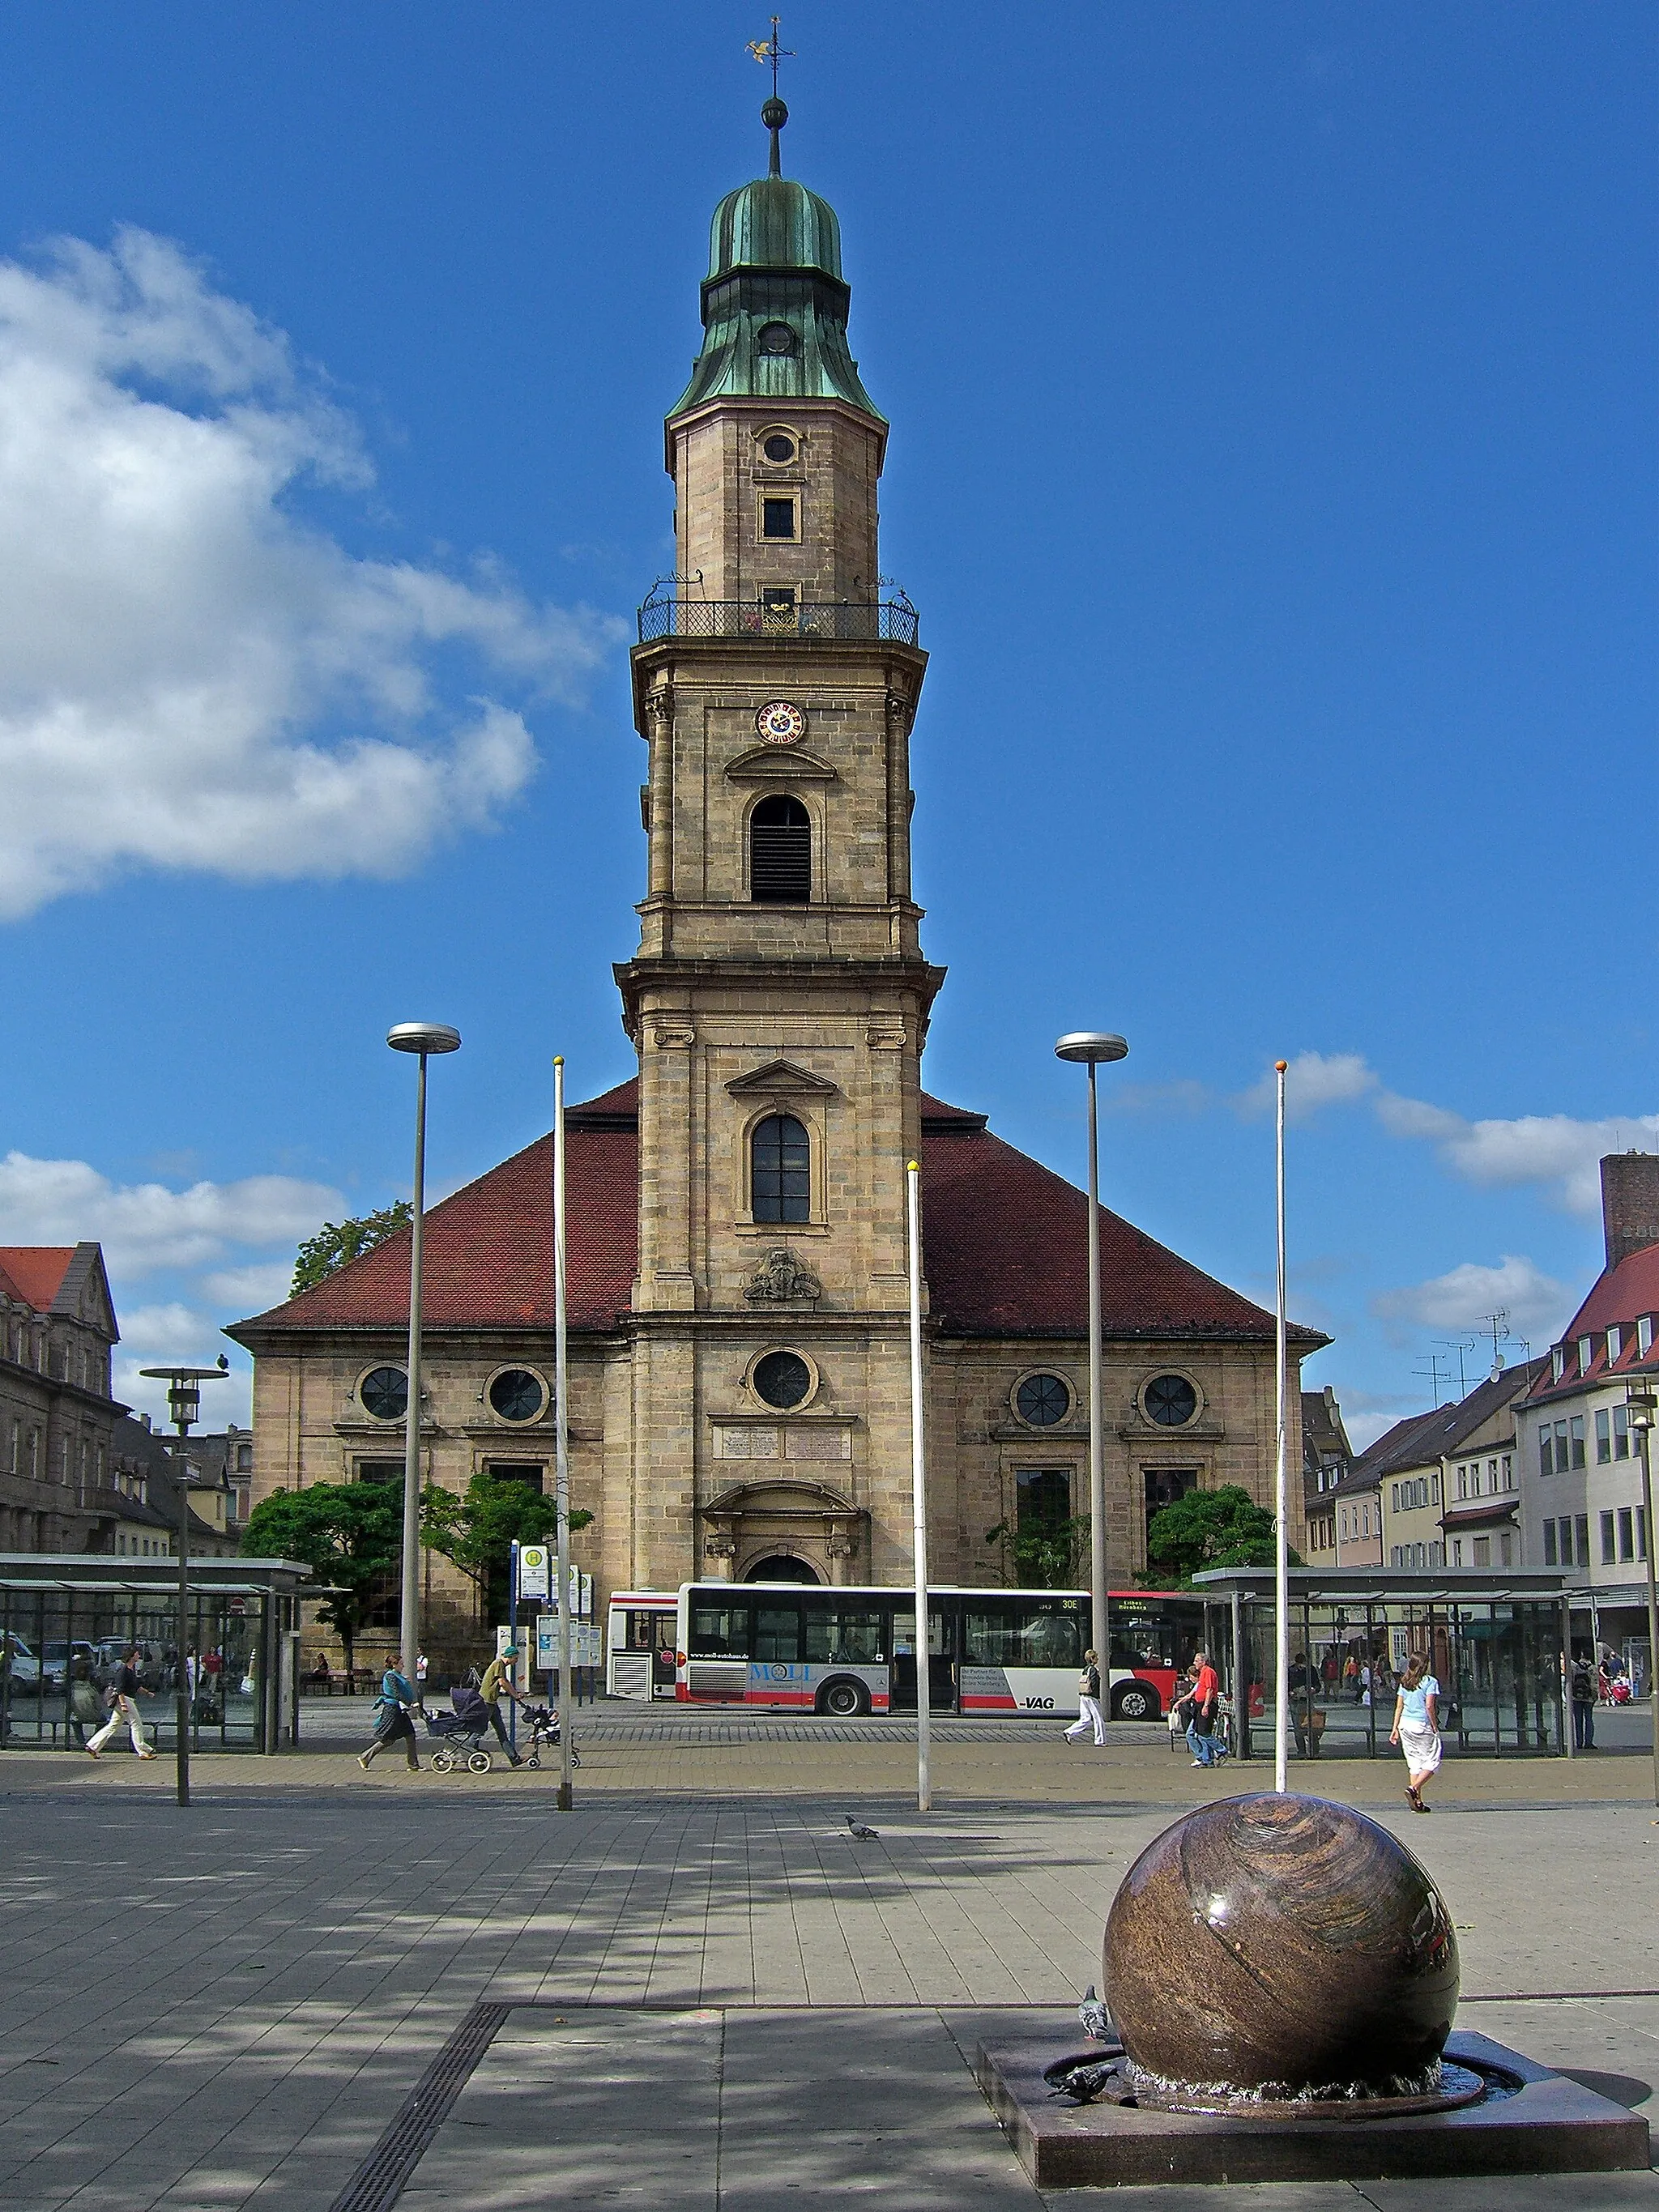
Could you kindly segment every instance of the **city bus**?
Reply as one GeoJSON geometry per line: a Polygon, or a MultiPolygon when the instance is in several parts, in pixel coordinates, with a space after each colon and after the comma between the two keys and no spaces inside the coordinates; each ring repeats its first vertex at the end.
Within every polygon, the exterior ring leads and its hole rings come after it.
{"type": "MultiPolygon", "coordinates": [[[[906,1588],[717,1583],[683,1584],[675,1606],[674,1695],[680,1703],[741,1705],[841,1717],[914,1711],[916,1702],[914,1594],[906,1588]]],[[[929,1591],[928,1669],[930,1705],[937,1712],[1075,1717],[1079,1711],[1079,1677],[1090,1627],[1091,1598],[1084,1592],[944,1587],[929,1591]]],[[[1201,1601],[1171,1592],[1110,1593],[1112,1640],[1109,1709],[1113,1718],[1146,1720],[1161,1717],[1175,1694],[1176,1675],[1204,1635],[1201,1601]]]]}
{"type": "Polygon", "coordinates": [[[613,1591],[608,1604],[605,1688],[609,1696],[635,1699],[672,1698],[676,1696],[676,1643],[678,1597],[674,1590],[613,1591]]]}

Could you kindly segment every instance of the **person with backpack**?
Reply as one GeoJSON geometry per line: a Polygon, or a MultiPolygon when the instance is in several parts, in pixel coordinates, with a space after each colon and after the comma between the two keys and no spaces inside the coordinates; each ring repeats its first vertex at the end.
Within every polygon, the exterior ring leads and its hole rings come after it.
{"type": "Polygon", "coordinates": [[[478,1688],[489,1711],[490,1724],[512,1766],[517,1766],[523,1763],[510,1742],[501,1710],[500,1700],[503,1695],[514,1704],[521,1702],[514,1678],[518,1654],[516,1646],[509,1644],[488,1665],[478,1688]]]}
{"type": "Polygon", "coordinates": [[[1597,1683],[1588,1658],[1580,1658],[1574,1662],[1571,1681],[1571,1697],[1574,1747],[1576,1752],[1595,1749],[1595,1710],[1597,1696],[1597,1683]]]}
{"type": "Polygon", "coordinates": [[[1085,1652],[1082,1669],[1079,1677],[1079,1716],[1076,1722],[1064,1732],[1066,1741],[1078,1741],[1091,1729],[1095,1747],[1103,1747],[1105,1741],[1101,1698],[1101,1678],[1096,1650],[1091,1648],[1085,1652]]]}
{"type": "Polygon", "coordinates": [[[152,1759],[156,1755],[145,1739],[136,1699],[141,1685],[136,1666],[137,1647],[130,1644],[112,1672],[105,1695],[109,1715],[104,1724],[86,1742],[87,1753],[97,1761],[103,1748],[124,1725],[129,1729],[133,1751],[142,1759],[152,1759]]]}
{"type": "Polygon", "coordinates": [[[380,1752],[401,1739],[404,1743],[408,1766],[410,1771],[420,1771],[417,1741],[410,1713],[416,1698],[414,1688],[402,1671],[402,1654],[393,1654],[388,1662],[376,1702],[374,1741],[359,1757],[358,1763],[366,1771],[380,1752]]]}

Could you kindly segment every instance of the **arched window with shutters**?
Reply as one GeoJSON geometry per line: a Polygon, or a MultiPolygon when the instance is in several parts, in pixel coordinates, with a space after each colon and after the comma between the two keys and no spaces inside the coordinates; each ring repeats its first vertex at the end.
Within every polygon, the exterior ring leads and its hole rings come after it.
{"type": "Polygon", "coordinates": [[[750,817],[750,895],[752,902],[805,903],[810,902],[811,887],[811,820],[805,805],[793,796],[779,794],[763,798],[755,805],[750,817]]]}
{"type": "Polygon", "coordinates": [[[751,1203],[753,1219],[758,1223],[805,1223],[810,1219],[810,1146],[807,1130],[794,1115],[775,1113],[757,1122],[750,1138],[751,1203]]]}

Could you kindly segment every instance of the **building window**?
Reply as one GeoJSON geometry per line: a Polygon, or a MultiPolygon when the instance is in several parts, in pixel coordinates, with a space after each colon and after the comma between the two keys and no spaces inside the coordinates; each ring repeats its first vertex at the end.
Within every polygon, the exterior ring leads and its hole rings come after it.
{"type": "Polygon", "coordinates": [[[773,542],[795,542],[798,538],[798,501],[793,494],[768,492],[760,500],[760,536],[764,540],[773,542]]]}
{"type": "Polygon", "coordinates": [[[1063,1379],[1051,1373],[1040,1373],[1026,1376],[1018,1383],[1015,1395],[1015,1408],[1020,1419],[1032,1427],[1044,1428],[1060,1424],[1071,1408],[1071,1391],[1063,1379]]]}
{"type": "Polygon", "coordinates": [[[1597,1464],[1609,1463],[1612,1456],[1610,1413],[1607,1408],[1596,1410],[1595,1416],[1595,1457],[1597,1464]]]}
{"type": "Polygon", "coordinates": [[[1617,1511],[1618,1556],[1620,1562],[1630,1562],[1634,1557],[1633,1516],[1630,1508],[1623,1508],[1617,1511]]]}
{"type": "Polygon", "coordinates": [[[1055,1537],[1072,1516],[1072,1474],[1069,1468],[1018,1468],[1014,1474],[1017,1505],[1016,1525],[1019,1537],[1055,1537]]]}
{"type": "Polygon", "coordinates": [[[1153,1377],[1145,1387],[1142,1401],[1147,1418],[1156,1424],[1167,1428],[1183,1427],[1195,1417],[1198,1410],[1198,1395],[1192,1383],[1182,1375],[1168,1374],[1153,1377]]]}
{"type": "Polygon", "coordinates": [[[238,1472],[251,1472],[252,1466],[252,1448],[251,1443],[242,1443],[238,1445],[236,1462],[238,1472]]]}
{"type": "Polygon", "coordinates": [[[538,1493],[545,1492],[545,1463],[509,1462],[492,1460],[486,1463],[487,1472],[498,1480],[519,1483],[538,1493]]]}
{"type": "Polygon", "coordinates": [[[757,1123],[751,1137],[751,1218],[757,1223],[805,1223],[810,1218],[810,1144],[805,1126],[792,1115],[772,1115],[757,1123]]]}
{"type": "Polygon", "coordinates": [[[1645,1508],[1639,1504],[1635,1508],[1636,1537],[1636,1554],[1638,1560],[1645,1561],[1648,1554],[1648,1543],[1645,1508]]]}
{"type": "Polygon", "coordinates": [[[1629,1422],[1627,1407],[1621,1404],[1613,1408],[1613,1455],[1614,1459],[1627,1459],[1630,1455],[1629,1422]]]}
{"type": "Polygon", "coordinates": [[[1593,1355],[1593,1340],[1587,1335],[1578,1339],[1577,1346],[1579,1370],[1581,1375],[1588,1372],[1592,1364],[1593,1355]]]}
{"type": "Polygon", "coordinates": [[[1463,1563],[1462,1557],[1462,1545],[1461,1540],[1454,1540],[1452,1546],[1453,1565],[1461,1567],[1463,1563]]]}
{"type": "Polygon", "coordinates": [[[750,895],[751,902],[769,903],[806,903],[811,898],[811,820],[805,805],[793,796],[775,795],[759,800],[750,817],[750,895]]]}
{"type": "Polygon", "coordinates": [[[1620,1356],[1622,1348],[1622,1331],[1619,1325],[1611,1325],[1606,1330],[1607,1363],[1610,1367],[1615,1364],[1620,1356]]]}
{"type": "Polygon", "coordinates": [[[539,1419],[547,1406],[549,1395],[542,1377],[531,1370],[511,1367],[495,1375],[488,1386],[488,1399],[490,1407],[501,1419],[515,1423],[529,1423],[539,1419]]]}
{"type": "Polygon", "coordinates": [[[1570,1424],[1571,1446],[1571,1465],[1575,1469],[1583,1469],[1586,1464],[1585,1444],[1585,1422],[1583,1415],[1571,1417],[1570,1424]]]}
{"type": "Polygon", "coordinates": [[[756,1363],[750,1378],[751,1388],[763,1402],[779,1410],[790,1410],[804,1403],[813,1388],[813,1373],[806,1360],[791,1351],[774,1351],[763,1355],[756,1363]]]}
{"type": "Polygon", "coordinates": [[[1558,1346],[1552,1348],[1552,1360],[1553,1379],[1558,1385],[1564,1379],[1565,1354],[1564,1346],[1558,1346]]]}
{"type": "MultiPolygon", "coordinates": [[[[784,465],[794,460],[798,450],[796,440],[790,433],[781,430],[774,430],[766,434],[761,442],[761,452],[765,461],[775,465],[784,465]]],[[[785,326],[773,325],[768,327],[777,328],[785,326]]]]}
{"type": "Polygon", "coordinates": [[[1616,1559],[1615,1518],[1613,1511],[1608,1510],[1601,1511],[1599,1517],[1599,1528],[1601,1559],[1602,1564],[1614,1564],[1616,1559]]]}
{"type": "Polygon", "coordinates": [[[1457,1495],[1459,1500],[1466,1500],[1468,1496],[1467,1478],[1467,1467],[1460,1466],[1456,1471],[1457,1495]]]}
{"type": "Polygon", "coordinates": [[[1554,1566],[1559,1564],[1559,1559],[1557,1536],[1557,1525],[1553,1518],[1547,1518],[1543,1523],[1543,1536],[1544,1562],[1547,1566],[1554,1566]]]}
{"type": "Polygon", "coordinates": [[[1585,1514],[1575,1516],[1576,1548],[1577,1562],[1581,1567],[1588,1567],[1590,1563],[1589,1553],[1589,1516],[1585,1514]]]}
{"type": "Polygon", "coordinates": [[[1504,1533],[1500,1535],[1500,1564],[1506,1568],[1514,1565],[1513,1555],[1513,1539],[1510,1534],[1504,1533]]]}
{"type": "MultiPolygon", "coordinates": [[[[757,343],[759,351],[763,355],[776,357],[787,357],[793,355],[798,349],[798,340],[791,325],[774,319],[763,325],[757,335],[757,343]]],[[[768,458],[776,458],[769,453],[769,440],[768,458]]]]}
{"type": "Polygon", "coordinates": [[[1645,1357],[1651,1349],[1653,1340],[1653,1318],[1650,1315],[1638,1317],[1637,1323],[1637,1340],[1638,1355],[1645,1357]]]}
{"type": "Polygon", "coordinates": [[[1477,1537],[1473,1540],[1473,1565],[1477,1568],[1488,1567],[1491,1563],[1491,1537],[1477,1537]]]}
{"type": "Polygon", "coordinates": [[[356,1462],[356,1480],[362,1482],[383,1485],[401,1484],[404,1475],[404,1462],[401,1460],[365,1460],[356,1462]]]}
{"type": "Polygon", "coordinates": [[[1502,1478],[1502,1486],[1506,1491],[1510,1491],[1515,1487],[1512,1455],[1503,1455],[1501,1464],[1502,1478]]]}
{"type": "Polygon", "coordinates": [[[408,1379],[401,1368],[383,1366],[371,1370],[360,1382],[358,1395],[364,1409],[375,1419],[402,1420],[408,1408],[408,1379]]]}
{"type": "Polygon", "coordinates": [[[1547,1422],[1540,1422],[1539,1431],[1539,1463],[1540,1477],[1547,1477],[1553,1473],[1553,1448],[1550,1425],[1547,1422]]]}

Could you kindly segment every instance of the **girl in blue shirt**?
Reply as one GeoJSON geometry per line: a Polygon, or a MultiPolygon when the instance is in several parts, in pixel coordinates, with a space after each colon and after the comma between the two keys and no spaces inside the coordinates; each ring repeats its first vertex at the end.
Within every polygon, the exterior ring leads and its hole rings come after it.
{"type": "Polygon", "coordinates": [[[1415,1813],[1426,1814],[1431,1809],[1423,1799],[1421,1790],[1441,1764],[1442,1744],[1437,1725],[1439,1685],[1431,1672],[1426,1655],[1413,1655],[1400,1680],[1390,1742],[1401,1747],[1408,1766],[1407,1801],[1415,1813]]]}

